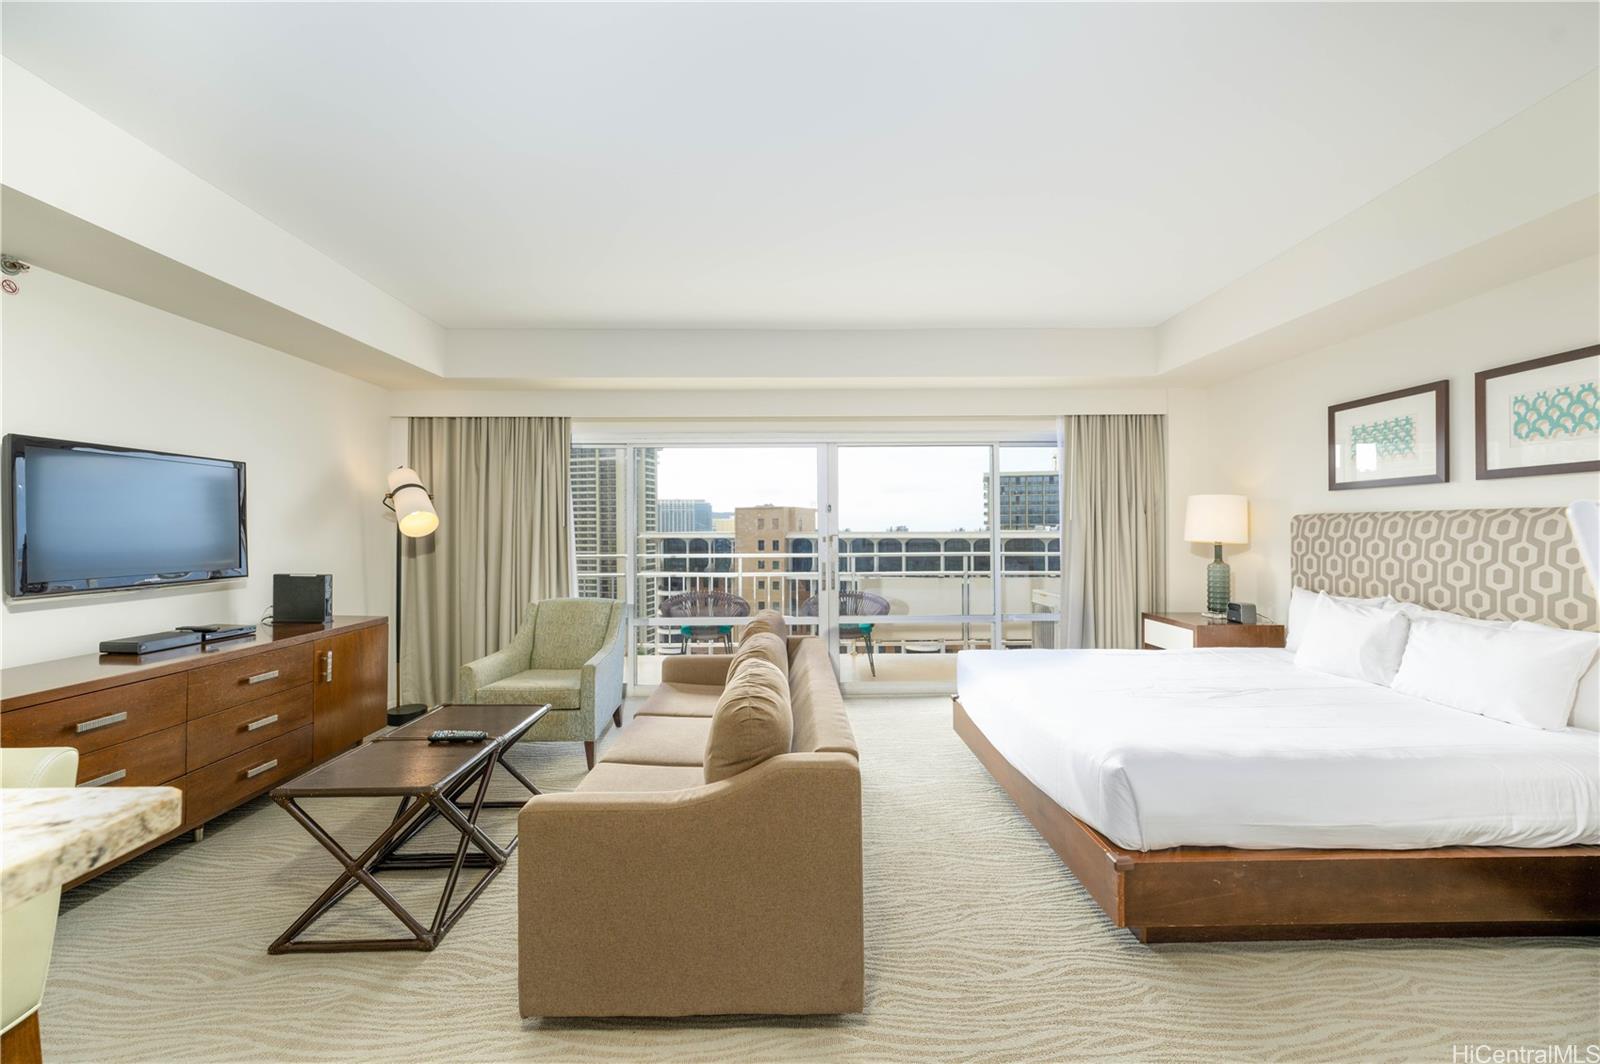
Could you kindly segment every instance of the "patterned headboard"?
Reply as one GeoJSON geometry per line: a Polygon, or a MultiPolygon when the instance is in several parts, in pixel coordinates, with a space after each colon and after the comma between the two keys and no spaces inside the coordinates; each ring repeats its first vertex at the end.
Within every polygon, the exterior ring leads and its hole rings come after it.
{"type": "Polygon", "coordinates": [[[1291,575],[1294,586],[1345,596],[1367,597],[1381,595],[1482,619],[1525,620],[1566,628],[1590,630],[1600,629],[1600,611],[1563,509],[1551,507],[1302,514],[1291,520],[1291,575]]]}

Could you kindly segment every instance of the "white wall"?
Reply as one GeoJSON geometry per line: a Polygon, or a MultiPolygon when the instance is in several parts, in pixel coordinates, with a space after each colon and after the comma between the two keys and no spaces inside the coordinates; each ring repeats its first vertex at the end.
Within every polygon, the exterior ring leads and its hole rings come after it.
{"type": "Polygon", "coordinates": [[[389,459],[387,397],[379,387],[37,268],[20,279],[20,294],[0,296],[0,422],[4,431],[146,447],[246,461],[250,577],[199,589],[153,589],[4,605],[3,662],[6,666],[95,651],[100,639],[162,630],[183,623],[256,620],[270,603],[273,572],[328,572],[334,575],[335,610],[344,614],[390,612],[393,531],[379,503],[389,459]]]}
{"type": "MultiPolygon", "coordinates": [[[[1600,496],[1600,476],[1579,474],[1478,481],[1474,479],[1473,374],[1480,370],[1600,342],[1600,260],[1589,258],[1523,280],[1369,334],[1212,386],[1209,399],[1218,440],[1217,468],[1225,476],[1174,484],[1173,505],[1181,511],[1185,493],[1234,490],[1251,497],[1252,541],[1248,549],[1229,549],[1237,599],[1254,602],[1275,618],[1283,617],[1289,592],[1289,518],[1304,512],[1566,504],[1578,498],[1600,496]],[[1328,405],[1445,378],[1450,380],[1450,482],[1443,484],[1330,492],[1327,488],[1326,411],[1328,405]]],[[[1178,606],[1203,598],[1203,563],[1175,582],[1178,606]],[[1183,580],[1194,583],[1193,595],[1184,595],[1183,580]]]]}

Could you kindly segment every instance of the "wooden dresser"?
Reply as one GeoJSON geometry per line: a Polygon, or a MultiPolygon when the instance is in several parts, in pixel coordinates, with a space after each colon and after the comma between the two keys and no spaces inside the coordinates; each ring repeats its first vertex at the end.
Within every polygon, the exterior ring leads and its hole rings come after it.
{"type": "Polygon", "coordinates": [[[388,627],[385,617],[336,617],[330,624],[262,625],[254,637],[145,655],[86,655],[6,669],[0,673],[0,746],[71,746],[80,750],[79,786],[176,786],[185,793],[182,826],[127,857],[205,825],[207,821],[355,744],[384,725],[387,700],[388,627]]]}

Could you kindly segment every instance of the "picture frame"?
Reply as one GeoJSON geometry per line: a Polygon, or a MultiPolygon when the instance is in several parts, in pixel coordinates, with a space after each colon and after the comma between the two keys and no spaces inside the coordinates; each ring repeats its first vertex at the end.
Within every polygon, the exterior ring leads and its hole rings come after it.
{"type": "Polygon", "coordinates": [[[1341,403],[1328,407],[1328,487],[1330,491],[1443,483],[1449,480],[1449,380],[1441,380],[1341,403]]]}
{"type": "Polygon", "coordinates": [[[1600,471],[1600,344],[1479,371],[1474,377],[1475,452],[1476,480],[1600,471]]]}

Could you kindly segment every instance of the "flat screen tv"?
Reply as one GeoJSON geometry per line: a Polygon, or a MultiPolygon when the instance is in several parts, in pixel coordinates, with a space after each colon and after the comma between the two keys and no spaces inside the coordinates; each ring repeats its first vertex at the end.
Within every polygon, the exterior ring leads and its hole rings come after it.
{"type": "Polygon", "coordinates": [[[241,462],[11,434],[3,442],[6,482],[5,550],[10,564],[6,591],[13,599],[210,581],[247,576],[245,465],[241,462]]]}

